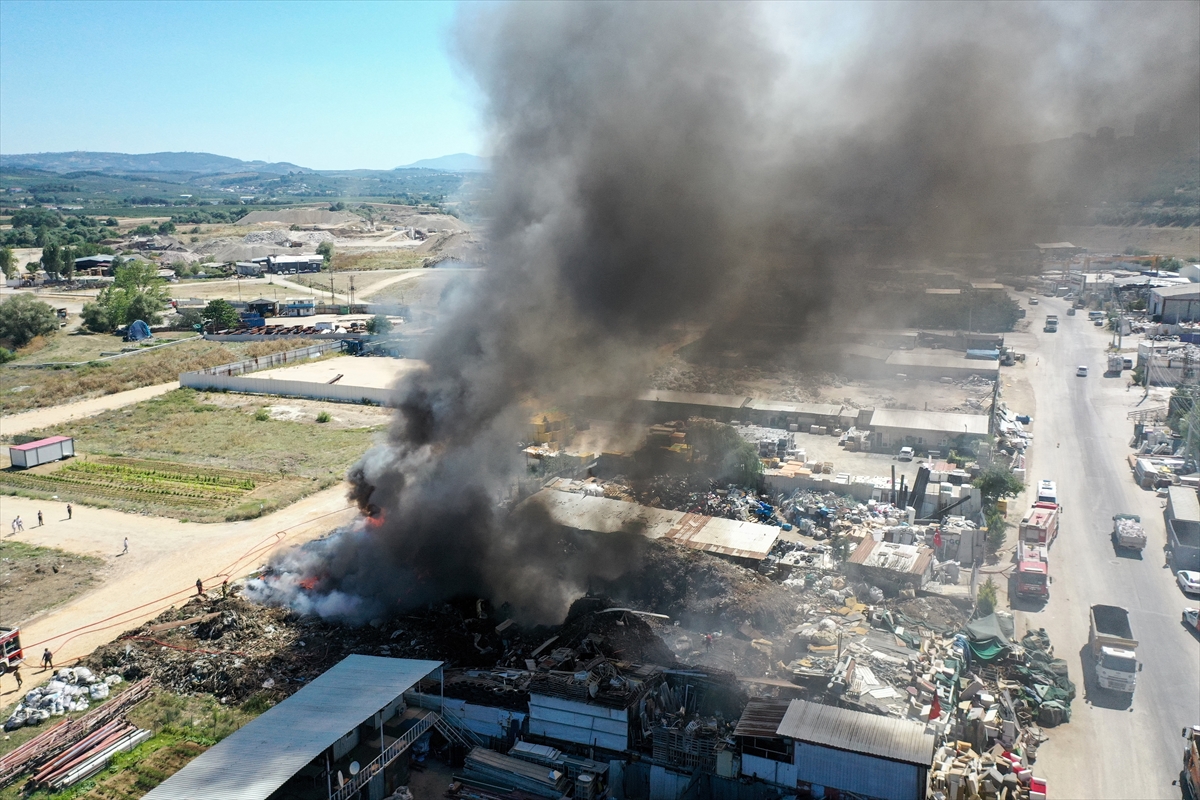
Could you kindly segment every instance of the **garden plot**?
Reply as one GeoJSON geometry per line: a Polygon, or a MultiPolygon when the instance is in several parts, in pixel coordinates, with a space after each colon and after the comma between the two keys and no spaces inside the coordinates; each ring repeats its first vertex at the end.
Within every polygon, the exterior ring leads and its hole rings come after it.
{"type": "Polygon", "coordinates": [[[62,433],[75,437],[77,458],[28,470],[0,469],[0,492],[14,493],[127,510],[202,522],[243,519],[259,516],[341,481],[346,471],[371,444],[385,418],[363,416],[357,428],[348,420],[320,422],[306,414],[297,420],[277,419],[264,406],[229,405],[205,401],[205,394],[183,388],[124,409],[29,433],[39,437],[62,433]]]}

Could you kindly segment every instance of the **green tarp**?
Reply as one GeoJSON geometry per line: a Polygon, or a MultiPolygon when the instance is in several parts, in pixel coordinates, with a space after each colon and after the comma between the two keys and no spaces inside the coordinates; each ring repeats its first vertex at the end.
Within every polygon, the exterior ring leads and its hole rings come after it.
{"type": "Polygon", "coordinates": [[[1005,635],[995,614],[971,621],[964,629],[967,639],[967,643],[975,657],[983,661],[988,662],[995,660],[1009,647],[1010,643],[1005,635]]]}

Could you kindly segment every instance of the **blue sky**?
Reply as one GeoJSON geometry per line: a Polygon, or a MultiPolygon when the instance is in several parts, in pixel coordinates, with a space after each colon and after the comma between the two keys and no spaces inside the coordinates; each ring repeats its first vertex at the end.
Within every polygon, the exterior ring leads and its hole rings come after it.
{"type": "Polygon", "coordinates": [[[0,1],[0,153],[84,150],[125,152],[204,151],[251,160],[287,161],[315,169],[389,168],[458,151],[479,153],[483,147],[474,88],[447,54],[456,5],[448,2],[82,2],[0,1]]]}

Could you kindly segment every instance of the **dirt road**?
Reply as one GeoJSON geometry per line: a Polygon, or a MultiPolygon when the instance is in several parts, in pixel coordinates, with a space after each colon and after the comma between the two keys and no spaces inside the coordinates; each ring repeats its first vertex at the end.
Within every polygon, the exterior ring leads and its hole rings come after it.
{"type": "MultiPolygon", "coordinates": [[[[206,589],[218,591],[225,576],[232,580],[258,569],[276,548],[308,541],[354,519],[357,511],[348,504],[344,487],[340,485],[310,496],[272,515],[250,521],[205,525],[76,506],[73,518],[68,521],[65,504],[17,497],[4,498],[4,515],[35,519],[38,509],[43,512],[47,524],[14,535],[17,540],[100,557],[105,561],[103,582],[94,589],[41,616],[21,622],[22,641],[30,668],[27,682],[49,676],[36,670],[44,646],[51,648],[55,664],[67,664],[196,593],[195,581],[200,577],[206,589]],[[129,538],[129,553],[122,555],[123,538],[129,538]]],[[[0,706],[11,702],[12,684],[5,683],[0,706]]]]}
{"type": "Polygon", "coordinates": [[[0,417],[0,435],[13,436],[35,429],[62,423],[70,420],[94,416],[109,410],[130,405],[156,397],[179,388],[179,381],[171,382],[148,386],[81,401],[0,417]]]}

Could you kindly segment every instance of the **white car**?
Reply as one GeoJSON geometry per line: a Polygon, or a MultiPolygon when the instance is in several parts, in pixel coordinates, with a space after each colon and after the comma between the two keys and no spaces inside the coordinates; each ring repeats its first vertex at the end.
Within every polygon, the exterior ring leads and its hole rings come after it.
{"type": "Polygon", "coordinates": [[[1200,631],[1200,609],[1192,608],[1183,609],[1182,616],[1182,621],[1189,629],[1193,630],[1200,631]]]}
{"type": "Polygon", "coordinates": [[[906,446],[901,448],[897,456],[898,461],[912,461],[914,457],[914,451],[912,447],[906,446]]]}
{"type": "Polygon", "coordinates": [[[1083,365],[1077,366],[1076,376],[1081,377],[1087,377],[1088,373],[1088,367],[1083,365]]]}
{"type": "Polygon", "coordinates": [[[1200,594],[1200,572],[1181,570],[1177,574],[1177,583],[1185,594],[1200,594]]]}

